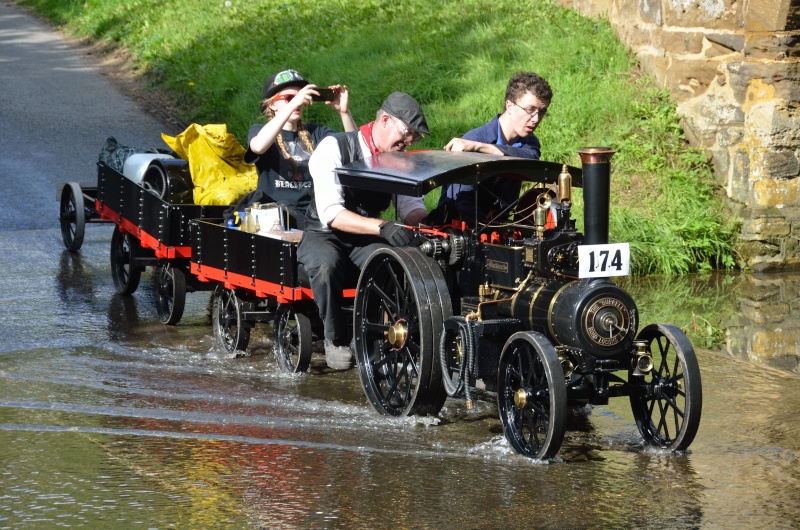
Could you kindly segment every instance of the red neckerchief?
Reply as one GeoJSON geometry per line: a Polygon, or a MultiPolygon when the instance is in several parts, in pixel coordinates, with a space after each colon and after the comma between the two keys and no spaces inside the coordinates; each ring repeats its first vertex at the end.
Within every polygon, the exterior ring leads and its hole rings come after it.
{"type": "Polygon", "coordinates": [[[379,154],[380,152],[375,145],[372,136],[372,132],[373,126],[375,122],[373,121],[359,127],[359,130],[364,138],[367,145],[370,151],[372,156],[379,154]]]}

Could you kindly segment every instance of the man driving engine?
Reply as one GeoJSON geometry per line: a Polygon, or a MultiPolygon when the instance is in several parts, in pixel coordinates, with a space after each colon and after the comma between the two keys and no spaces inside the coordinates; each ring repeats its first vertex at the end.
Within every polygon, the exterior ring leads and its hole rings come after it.
{"type": "Polygon", "coordinates": [[[374,121],[364,125],[357,131],[335,134],[321,141],[309,161],[309,170],[314,183],[314,198],[306,214],[305,234],[298,250],[298,260],[308,273],[312,291],[324,326],[326,362],[331,369],[342,370],[352,367],[353,353],[348,346],[352,332],[352,320],[343,309],[343,290],[375,249],[387,246],[408,246],[414,243],[414,232],[405,225],[418,225],[427,215],[423,198],[394,195],[345,187],[338,182],[334,169],[382,153],[403,150],[429,133],[423,112],[416,100],[404,92],[394,92],[383,102],[374,121]],[[380,213],[393,203],[402,222],[381,220],[380,213]]]}

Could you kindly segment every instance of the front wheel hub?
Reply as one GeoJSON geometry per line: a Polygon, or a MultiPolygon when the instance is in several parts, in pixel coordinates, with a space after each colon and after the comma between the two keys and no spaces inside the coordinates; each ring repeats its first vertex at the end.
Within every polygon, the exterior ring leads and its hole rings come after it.
{"type": "Polygon", "coordinates": [[[408,336],[408,330],[407,321],[401,319],[388,328],[386,338],[390,345],[395,349],[399,349],[404,346],[408,336]]]}
{"type": "Polygon", "coordinates": [[[519,388],[518,390],[514,392],[513,399],[515,406],[521,409],[525,408],[528,399],[528,395],[527,391],[523,388],[519,388]]]}

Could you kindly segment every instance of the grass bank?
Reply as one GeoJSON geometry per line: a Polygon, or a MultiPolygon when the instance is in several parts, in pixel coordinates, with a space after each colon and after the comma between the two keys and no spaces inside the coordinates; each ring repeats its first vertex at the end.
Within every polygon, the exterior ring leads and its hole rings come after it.
{"type": "MultiPolygon", "coordinates": [[[[244,143],[249,125],[260,120],[257,109],[263,82],[269,74],[291,66],[319,85],[346,83],[351,90],[353,113],[358,123],[369,121],[385,96],[396,89],[408,92],[421,102],[433,133],[419,148],[439,149],[451,138],[484,123],[502,109],[505,83],[516,70],[532,70],[549,79],[555,94],[549,114],[537,131],[543,145],[543,159],[579,165],[577,150],[586,146],[609,145],[618,151],[613,160],[611,239],[631,242],[635,274],[676,274],[735,266],[733,247],[737,229],[716,193],[711,169],[702,155],[688,147],[679,127],[674,103],[647,78],[641,76],[634,60],[605,21],[589,19],[546,0],[518,1],[447,0],[391,2],[387,0],[296,0],[289,2],[258,0],[92,0],[19,0],[72,35],[109,42],[126,49],[156,89],[168,91],[185,111],[184,122],[223,123],[244,143]]],[[[341,128],[331,111],[318,104],[306,114],[306,119],[341,128]]],[[[124,131],[115,131],[111,123],[108,131],[124,139],[124,131]]]]}

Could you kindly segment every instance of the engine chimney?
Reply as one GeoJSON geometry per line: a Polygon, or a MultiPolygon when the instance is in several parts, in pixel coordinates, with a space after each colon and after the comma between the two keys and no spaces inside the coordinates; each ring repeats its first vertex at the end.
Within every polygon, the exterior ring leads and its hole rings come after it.
{"type": "Polygon", "coordinates": [[[610,171],[610,161],[615,151],[608,147],[589,147],[578,151],[581,158],[583,178],[584,216],[584,244],[607,244],[609,236],[610,171]]]}

